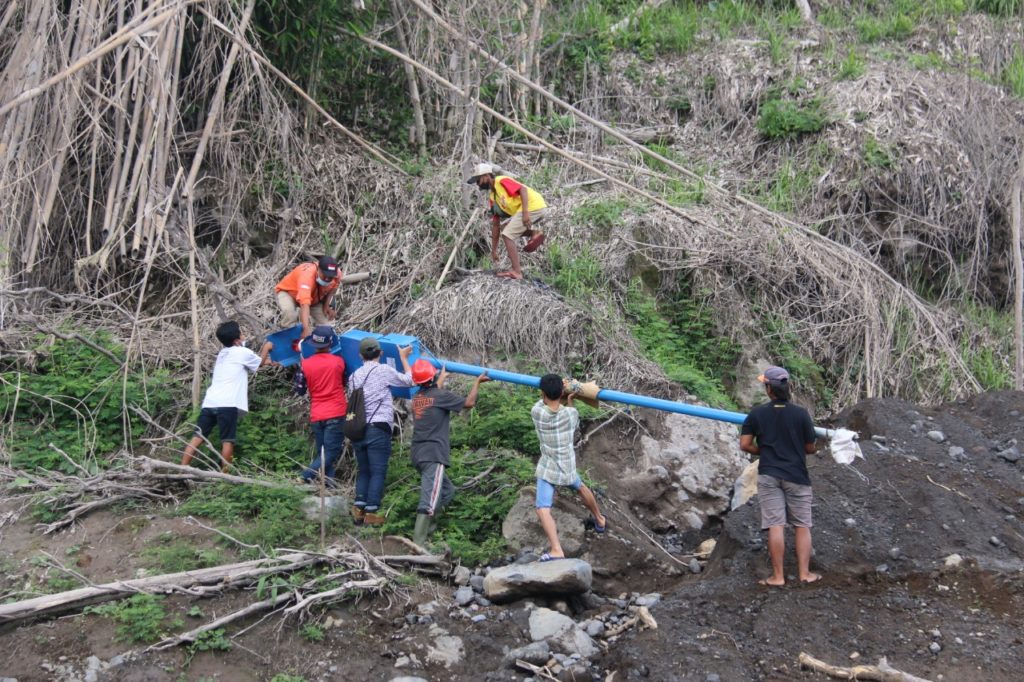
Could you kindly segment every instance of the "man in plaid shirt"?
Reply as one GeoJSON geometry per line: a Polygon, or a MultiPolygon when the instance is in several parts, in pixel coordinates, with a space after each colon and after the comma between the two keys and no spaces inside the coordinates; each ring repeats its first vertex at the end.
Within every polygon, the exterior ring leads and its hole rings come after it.
{"type": "Polygon", "coordinates": [[[531,413],[540,443],[541,456],[536,467],[537,484],[536,511],[551,548],[549,552],[542,555],[540,561],[549,561],[565,557],[559,541],[556,523],[551,513],[555,486],[567,486],[578,491],[586,507],[590,511],[595,532],[601,533],[605,532],[606,519],[601,513],[593,492],[583,484],[576,470],[575,454],[573,442],[575,431],[579,423],[578,411],[571,405],[575,394],[568,394],[566,405],[562,405],[563,381],[559,375],[547,374],[541,378],[540,385],[542,397],[532,408],[531,413]]]}

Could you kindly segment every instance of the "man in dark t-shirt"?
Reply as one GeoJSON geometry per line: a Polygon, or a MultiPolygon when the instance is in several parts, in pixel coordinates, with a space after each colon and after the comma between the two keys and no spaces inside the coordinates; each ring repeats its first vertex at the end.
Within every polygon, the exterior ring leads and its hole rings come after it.
{"type": "Polygon", "coordinates": [[[421,491],[413,540],[422,546],[436,526],[436,515],[452,501],[456,488],[444,472],[450,461],[450,414],[465,409],[472,409],[477,399],[479,385],[489,380],[485,372],[476,378],[468,396],[464,398],[443,388],[448,373],[443,369],[438,377],[434,366],[426,359],[419,359],[414,364],[411,371],[413,382],[420,388],[412,400],[412,411],[414,423],[411,451],[412,462],[421,476],[421,491]]]}
{"type": "Polygon", "coordinates": [[[806,464],[806,454],[814,454],[816,435],[810,415],[804,408],[789,402],[790,394],[789,374],[784,368],[772,366],[757,378],[763,383],[770,401],[753,409],[742,425],[740,447],[743,451],[759,456],[758,473],[758,492],[763,529],[769,532],[768,548],[772,566],[772,576],[759,582],[764,585],[779,586],[784,584],[783,560],[785,548],[784,526],[788,521],[795,529],[795,541],[799,578],[804,584],[820,580],[820,575],[810,572],[809,568],[812,546],[810,529],[812,525],[811,509],[813,496],[806,464]]]}

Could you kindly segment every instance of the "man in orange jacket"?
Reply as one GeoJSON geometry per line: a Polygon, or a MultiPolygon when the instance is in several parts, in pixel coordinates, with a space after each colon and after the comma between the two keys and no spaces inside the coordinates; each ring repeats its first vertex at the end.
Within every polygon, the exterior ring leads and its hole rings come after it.
{"type": "Polygon", "coordinates": [[[275,287],[277,302],[281,312],[280,323],[282,327],[290,327],[301,321],[302,327],[302,338],[308,337],[312,329],[311,319],[318,325],[325,325],[335,318],[335,312],[330,304],[339,285],[341,274],[336,259],[330,256],[323,256],[318,263],[309,262],[299,265],[286,275],[275,287]]]}

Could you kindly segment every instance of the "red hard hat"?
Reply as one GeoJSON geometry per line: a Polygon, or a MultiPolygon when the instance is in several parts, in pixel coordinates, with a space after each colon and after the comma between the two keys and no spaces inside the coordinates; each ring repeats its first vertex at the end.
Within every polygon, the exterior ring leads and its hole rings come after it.
{"type": "Polygon", "coordinates": [[[427,360],[422,358],[415,361],[411,369],[411,374],[413,382],[418,385],[430,382],[434,377],[436,373],[435,367],[427,360]]]}

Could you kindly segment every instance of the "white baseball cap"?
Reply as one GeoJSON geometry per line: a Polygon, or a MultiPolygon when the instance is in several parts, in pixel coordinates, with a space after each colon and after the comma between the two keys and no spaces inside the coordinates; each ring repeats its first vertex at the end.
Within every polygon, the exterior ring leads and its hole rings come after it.
{"type": "Polygon", "coordinates": [[[472,176],[467,180],[467,184],[475,184],[480,176],[495,173],[496,169],[492,164],[483,163],[475,165],[472,176]]]}

